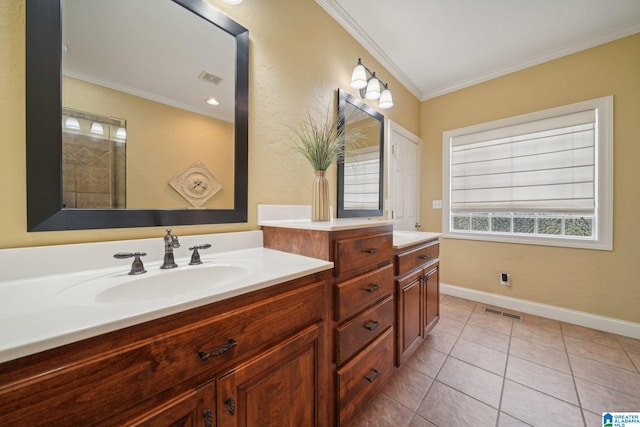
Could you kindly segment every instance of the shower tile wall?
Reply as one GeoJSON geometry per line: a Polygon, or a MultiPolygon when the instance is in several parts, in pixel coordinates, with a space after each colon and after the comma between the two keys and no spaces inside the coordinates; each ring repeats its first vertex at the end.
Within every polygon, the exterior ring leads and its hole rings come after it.
{"type": "Polygon", "coordinates": [[[63,132],[63,196],[65,207],[70,208],[109,208],[124,207],[124,167],[117,167],[124,164],[124,148],[106,139],[85,135],[63,132]]]}

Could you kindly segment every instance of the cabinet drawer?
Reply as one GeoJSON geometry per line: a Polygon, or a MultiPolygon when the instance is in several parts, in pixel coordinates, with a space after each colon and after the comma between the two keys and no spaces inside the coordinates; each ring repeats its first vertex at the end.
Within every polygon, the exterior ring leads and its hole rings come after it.
{"type": "Polygon", "coordinates": [[[393,293],[393,284],[394,280],[392,264],[356,277],[350,280],[337,284],[335,295],[336,300],[335,307],[335,320],[340,321],[354,315],[363,309],[370,306],[387,295],[393,293]]]}
{"type": "Polygon", "coordinates": [[[393,246],[392,233],[382,233],[369,236],[343,239],[336,239],[335,244],[334,267],[334,275],[337,277],[346,275],[350,273],[370,270],[387,262],[391,264],[393,256],[393,246]]]}
{"type": "Polygon", "coordinates": [[[337,371],[338,403],[339,401],[338,416],[340,426],[348,426],[361,409],[363,409],[370,400],[377,395],[393,373],[393,328],[389,328],[386,332],[379,337],[369,346],[341,369],[337,371]]]}
{"type": "Polygon", "coordinates": [[[388,296],[385,300],[366,310],[354,318],[336,329],[336,364],[341,364],[382,333],[389,327],[393,325],[394,315],[394,300],[392,296],[388,296]]]}
{"type": "Polygon", "coordinates": [[[51,425],[91,425],[100,418],[101,402],[108,402],[108,410],[115,415],[148,398],[169,389],[176,393],[189,386],[188,380],[197,376],[207,376],[244,358],[280,338],[321,320],[324,309],[324,282],[316,282],[227,312],[219,309],[212,310],[210,316],[184,327],[169,330],[159,335],[137,341],[85,359],[69,359],[27,379],[8,384],[0,384],[0,425],[12,425],[13,420],[32,421],[39,420],[46,416],[51,425]]]}
{"type": "Polygon", "coordinates": [[[420,266],[431,262],[438,258],[439,254],[439,241],[435,241],[428,244],[414,248],[396,255],[395,259],[396,271],[396,276],[401,276],[420,266]]]}

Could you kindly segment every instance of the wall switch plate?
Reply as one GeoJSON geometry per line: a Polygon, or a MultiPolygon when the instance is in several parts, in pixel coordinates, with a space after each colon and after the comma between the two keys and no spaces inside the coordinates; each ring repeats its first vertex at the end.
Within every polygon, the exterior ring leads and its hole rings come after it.
{"type": "Polygon", "coordinates": [[[510,286],[510,275],[511,274],[502,272],[501,274],[500,272],[500,284],[504,286],[510,286]]]}
{"type": "Polygon", "coordinates": [[[432,203],[432,208],[435,209],[442,209],[442,200],[433,200],[432,203]]]}

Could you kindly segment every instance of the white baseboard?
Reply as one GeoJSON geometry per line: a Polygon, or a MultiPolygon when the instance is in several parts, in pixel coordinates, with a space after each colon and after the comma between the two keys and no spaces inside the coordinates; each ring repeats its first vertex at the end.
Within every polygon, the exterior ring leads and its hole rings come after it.
{"type": "Polygon", "coordinates": [[[510,309],[524,313],[535,315],[599,330],[633,338],[640,339],[640,323],[632,322],[564,308],[490,293],[447,284],[440,282],[440,293],[482,303],[510,309]]]}

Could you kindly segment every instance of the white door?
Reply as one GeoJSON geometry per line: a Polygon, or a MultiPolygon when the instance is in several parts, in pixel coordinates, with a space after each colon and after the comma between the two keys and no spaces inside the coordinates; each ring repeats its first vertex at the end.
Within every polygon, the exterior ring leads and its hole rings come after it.
{"type": "Polygon", "coordinates": [[[420,216],[420,160],[421,140],[410,132],[393,122],[389,120],[389,145],[390,149],[389,162],[391,217],[397,221],[394,225],[394,230],[415,230],[419,228],[420,216]]]}

